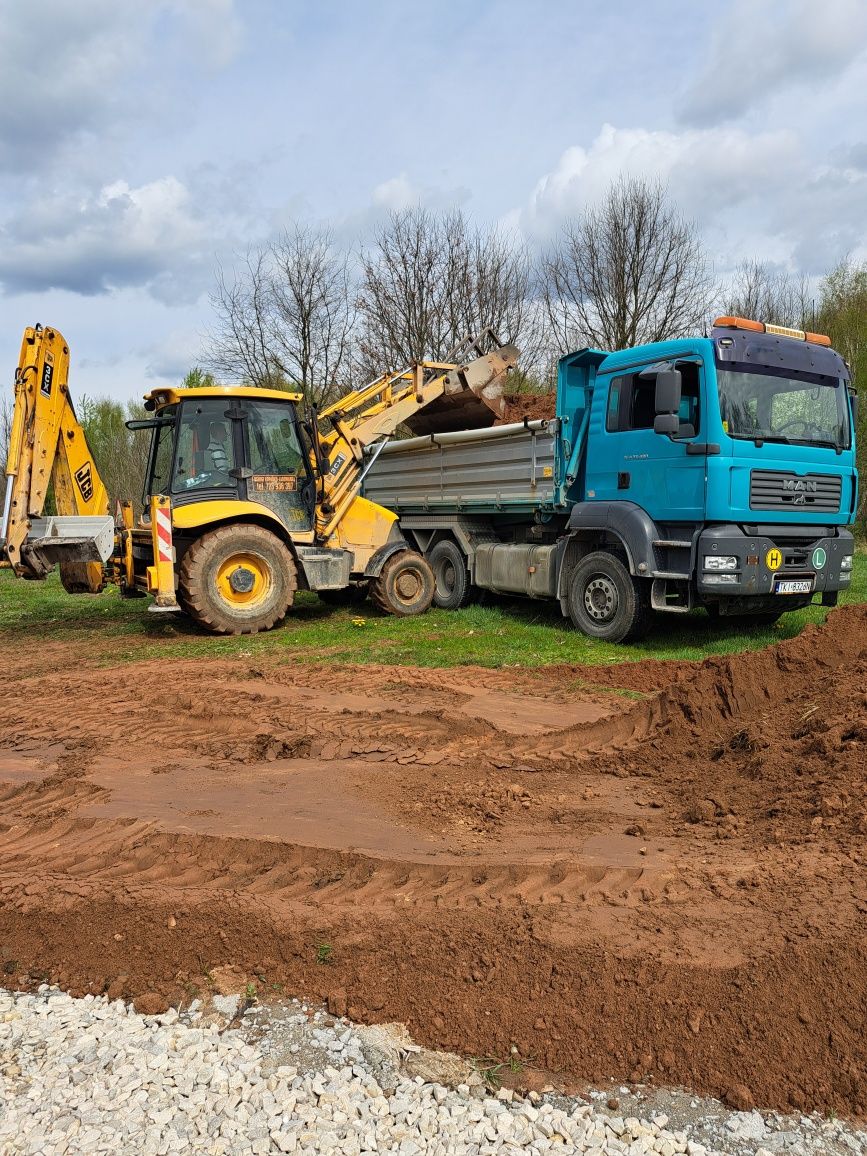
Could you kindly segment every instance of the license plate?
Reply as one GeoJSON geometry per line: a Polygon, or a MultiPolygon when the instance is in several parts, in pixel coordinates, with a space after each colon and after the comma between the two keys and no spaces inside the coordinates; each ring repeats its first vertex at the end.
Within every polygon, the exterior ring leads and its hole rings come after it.
{"type": "Polygon", "coordinates": [[[787,579],[777,579],[774,585],[774,594],[802,594],[812,592],[814,585],[814,578],[787,579]]]}

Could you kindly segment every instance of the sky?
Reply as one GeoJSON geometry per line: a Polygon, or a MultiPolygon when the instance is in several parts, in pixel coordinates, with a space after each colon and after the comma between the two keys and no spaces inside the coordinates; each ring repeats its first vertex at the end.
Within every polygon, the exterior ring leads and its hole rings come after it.
{"type": "Polygon", "coordinates": [[[296,221],[329,226],[343,245],[361,245],[389,210],[420,204],[436,209],[458,206],[478,222],[518,230],[532,246],[542,249],[565,220],[592,203],[620,173],[660,179],[703,236],[720,280],[748,257],[818,278],[843,257],[867,260],[867,0],[427,0],[12,0],[0,0],[0,372],[11,387],[23,328],[38,321],[60,328],[71,346],[71,393],[127,399],[179,378],[198,361],[213,316],[209,300],[217,268],[296,221]]]}

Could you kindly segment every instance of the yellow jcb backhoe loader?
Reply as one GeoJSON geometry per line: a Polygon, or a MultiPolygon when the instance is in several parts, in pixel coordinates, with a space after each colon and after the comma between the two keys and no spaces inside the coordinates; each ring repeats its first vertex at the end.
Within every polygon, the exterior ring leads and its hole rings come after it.
{"type": "Polygon", "coordinates": [[[423,362],[383,376],[316,414],[299,412],[302,395],[257,388],[156,389],[144,397],[148,419],[127,423],[131,428],[152,430],[142,517],[134,522],[132,501],[121,501],[117,525],[109,510],[109,499],[68,393],[69,348],[58,330],[36,326],[25,330],[15,384],[15,402],[6,470],[7,482],[0,549],[18,576],[40,580],[58,564],[63,585],[70,593],[96,593],[113,581],[125,596],[153,595],[152,612],[184,611],[205,628],[222,634],[246,634],[268,629],[285,617],[297,590],[366,592],[378,606],[395,615],[421,614],[431,603],[435,581],[427,563],[401,536],[396,515],[360,496],[366,447],[383,442],[403,423],[416,434],[491,425],[501,412],[504,378],[518,356],[514,346],[499,346],[490,331],[462,346],[448,363],[423,362]],[[43,515],[50,483],[57,514],[43,515]]]}

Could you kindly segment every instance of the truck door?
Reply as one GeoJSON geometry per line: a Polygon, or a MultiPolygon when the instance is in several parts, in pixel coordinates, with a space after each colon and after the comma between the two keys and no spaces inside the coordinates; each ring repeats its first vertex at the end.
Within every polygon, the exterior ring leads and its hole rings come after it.
{"type": "Polygon", "coordinates": [[[239,405],[243,418],[241,424],[244,434],[246,488],[248,500],[261,503],[276,513],[289,531],[304,531],[312,528],[315,495],[307,457],[302,448],[297,424],[295,403],[242,398],[239,405]]]}
{"type": "Polygon", "coordinates": [[[653,428],[655,413],[655,380],[650,367],[619,374],[615,371],[599,380],[606,405],[604,429],[597,445],[588,457],[587,498],[632,501],[644,509],[658,522],[698,522],[704,518],[706,461],[701,426],[706,412],[704,371],[700,361],[680,360],[675,363],[682,376],[682,395],[679,432],[673,436],[656,434],[653,428]]]}

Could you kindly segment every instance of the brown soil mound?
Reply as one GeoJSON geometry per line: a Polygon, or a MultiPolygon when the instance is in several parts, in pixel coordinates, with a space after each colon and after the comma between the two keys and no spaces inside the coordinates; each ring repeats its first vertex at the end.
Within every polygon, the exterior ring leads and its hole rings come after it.
{"type": "MultiPolygon", "coordinates": [[[[339,989],[355,1019],[405,1021],[421,1043],[503,1058],[514,1044],[527,1064],[578,1079],[656,1080],[720,1094],[745,1083],[759,1105],[867,1112],[865,945],[865,770],[867,762],[867,607],[832,612],[826,626],[758,653],[691,664],[645,663],[596,670],[569,666],[530,671],[298,665],[229,660],[152,661],[97,669],[81,663],[86,645],[53,642],[53,668],[0,687],[0,958],[8,983],[26,986],[48,979],[71,989],[185,1001],[230,966],[259,986],[326,997],[339,989]]],[[[39,643],[19,637],[5,643],[19,672],[39,668],[39,643]]]]}
{"type": "Polygon", "coordinates": [[[496,420],[495,425],[502,425],[520,422],[525,418],[529,420],[549,419],[554,417],[556,413],[556,390],[544,394],[528,393],[508,395],[504,396],[506,408],[504,416],[496,420]]]}

